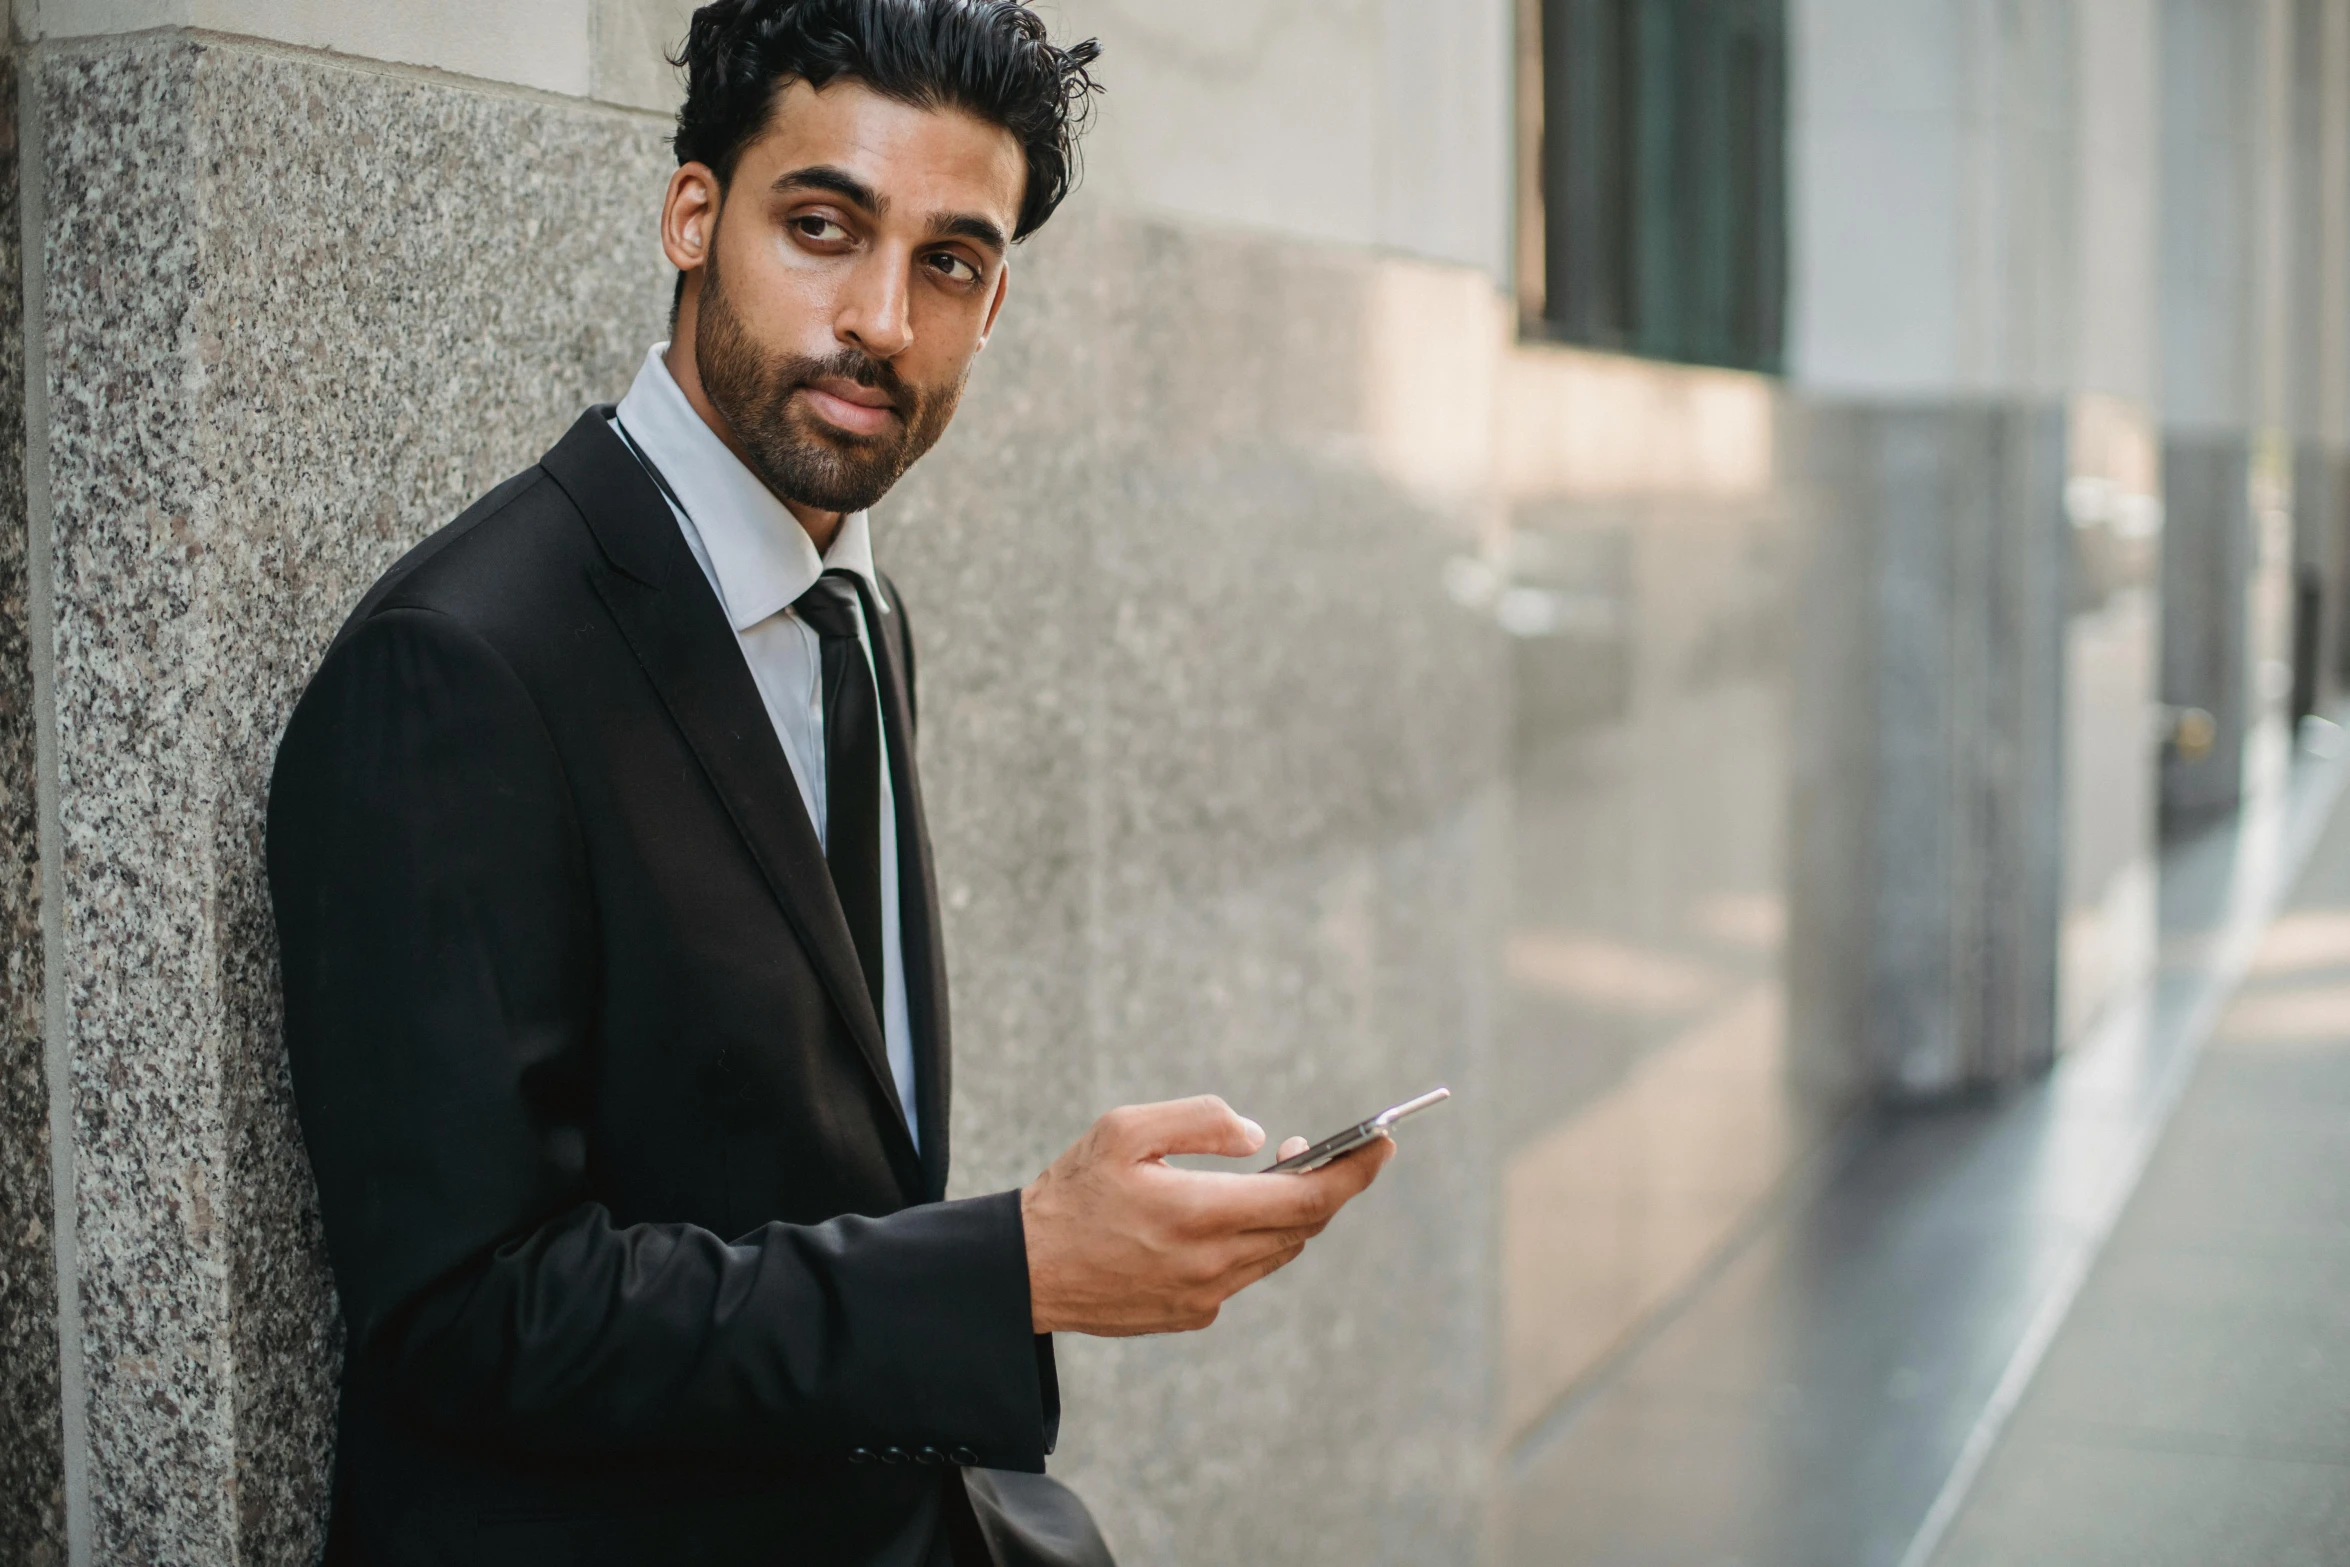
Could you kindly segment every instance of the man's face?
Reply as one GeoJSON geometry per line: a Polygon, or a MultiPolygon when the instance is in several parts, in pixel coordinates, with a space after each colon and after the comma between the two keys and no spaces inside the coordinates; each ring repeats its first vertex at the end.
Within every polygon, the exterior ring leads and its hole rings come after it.
{"type": "Polygon", "coordinates": [[[679,327],[689,338],[701,389],[733,434],[732,446],[780,498],[817,512],[851,513],[876,503],[944,431],[1005,295],[1005,251],[1024,192],[1025,162],[1011,133],[957,110],[915,109],[845,79],[818,91],[796,81],[781,93],[765,133],[745,149],[725,190],[695,219],[689,165],[673,180],[663,233],[673,260],[692,270],[679,248],[699,241],[700,285],[679,327]]]}

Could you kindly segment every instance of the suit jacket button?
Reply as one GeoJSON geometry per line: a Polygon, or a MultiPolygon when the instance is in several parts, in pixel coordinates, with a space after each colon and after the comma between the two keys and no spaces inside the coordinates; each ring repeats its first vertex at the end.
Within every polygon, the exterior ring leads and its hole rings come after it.
{"type": "Polygon", "coordinates": [[[951,1450],[948,1456],[954,1464],[967,1467],[979,1465],[978,1456],[968,1446],[959,1446],[951,1450]]]}
{"type": "Polygon", "coordinates": [[[880,1455],[883,1464],[898,1465],[906,1463],[909,1456],[903,1448],[893,1445],[883,1449],[880,1455]]]}
{"type": "Polygon", "coordinates": [[[849,1455],[849,1462],[860,1465],[873,1463],[876,1459],[876,1455],[871,1449],[862,1446],[852,1449],[849,1455]]]}
{"type": "Polygon", "coordinates": [[[945,1456],[935,1446],[925,1445],[914,1455],[917,1463],[934,1466],[945,1462],[945,1456]]]}

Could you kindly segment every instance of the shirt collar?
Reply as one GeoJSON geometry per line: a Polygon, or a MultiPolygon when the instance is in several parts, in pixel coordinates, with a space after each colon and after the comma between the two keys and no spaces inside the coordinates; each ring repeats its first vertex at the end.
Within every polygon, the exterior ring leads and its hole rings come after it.
{"type": "Polygon", "coordinates": [[[740,633],[777,613],[805,594],[826,569],[849,570],[865,580],[877,604],[887,606],[873,557],[868,513],[860,511],[845,516],[829,550],[821,556],[793,513],[740,461],[696,411],[665,366],[666,342],[654,345],[615,415],[627,434],[661,472],[704,547],[723,607],[733,628],[740,633]]]}

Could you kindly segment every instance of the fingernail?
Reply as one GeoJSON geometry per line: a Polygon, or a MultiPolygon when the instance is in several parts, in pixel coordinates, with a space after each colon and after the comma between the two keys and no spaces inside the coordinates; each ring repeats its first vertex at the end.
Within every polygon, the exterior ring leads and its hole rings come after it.
{"type": "Polygon", "coordinates": [[[1259,1143],[1263,1141],[1265,1135],[1260,1125],[1245,1117],[1240,1117],[1242,1124],[1246,1129],[1249,1135],[1259,1143]]]}

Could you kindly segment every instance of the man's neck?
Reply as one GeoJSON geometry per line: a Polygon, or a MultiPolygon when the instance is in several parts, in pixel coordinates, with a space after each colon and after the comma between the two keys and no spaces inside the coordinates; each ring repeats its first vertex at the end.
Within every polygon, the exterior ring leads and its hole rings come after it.
{"type": "MultiPolygon", "coordinates": [[[[709,397],[701,381],[691,346],[691,321],[681,318],[677,332],[663,359],[668,371],[699,417],[754,477],[760,473],[730,424],[709,397]]],[[[790,511],[814,544],[820,557],[829,551],[844,521],[844,514],[816,509],[778,494],[777,499],[790,511]]]]}

